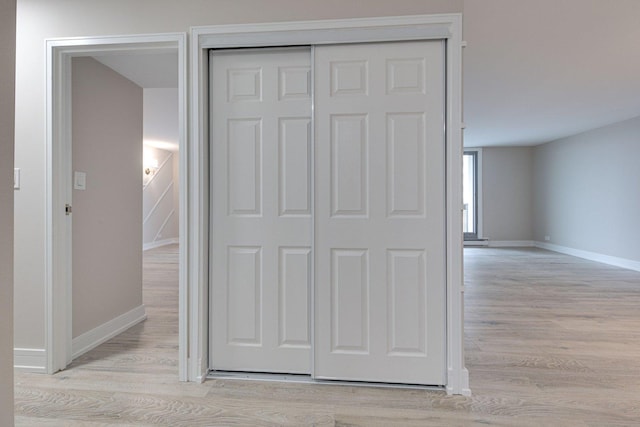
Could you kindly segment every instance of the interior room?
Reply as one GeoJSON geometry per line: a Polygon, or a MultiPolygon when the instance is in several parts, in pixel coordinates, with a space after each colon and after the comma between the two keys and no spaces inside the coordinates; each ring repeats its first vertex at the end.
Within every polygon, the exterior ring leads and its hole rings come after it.
{"type": "Polygon", "coordinates": [[[0,0],[0,401],[0,425],[431,425],[636,425],[638,418],[640,251],[637,230],[640,136],[640,3],[634,0],[509,0],[292,1],[93,1],[0,0]],[[110,111],[83,102],[115,100],[110,111]],[[102,191],[94,201],[86,199],[93,189],[102,191]]]}

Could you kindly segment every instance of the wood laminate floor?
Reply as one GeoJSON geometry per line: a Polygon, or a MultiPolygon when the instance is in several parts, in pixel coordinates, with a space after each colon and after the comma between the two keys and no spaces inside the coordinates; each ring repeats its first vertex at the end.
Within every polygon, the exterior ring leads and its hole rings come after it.
{"type": "Polygon", "coordinates": [[[472,397],[451,396],[435,391],[231,380],[210,380],[202,384],[177,382],[177,246],[170,246],[145,252],[145,301],[149,319],[74,361],[70,368],[53,376],[20,373],[16,375],[16,425],[21,426],[99,426],[108,425],[149,426],[158,425],[181,426],[450,426],[490,425],[497,426],[640,426],[640,273],[537,249],[504,249],[470,248],[465,250],[466,358],[471,377],[472,397]]]}

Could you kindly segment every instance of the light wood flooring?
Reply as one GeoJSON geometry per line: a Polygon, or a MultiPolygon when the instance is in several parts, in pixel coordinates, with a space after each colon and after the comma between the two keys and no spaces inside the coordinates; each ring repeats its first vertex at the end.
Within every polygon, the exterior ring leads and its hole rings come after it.
{"type": "Polygon", "coordinates": [[[451,396],[435,391],[231,380],[210,380],[202,384],[177,382],[177,246],[170,246],[145,252],[145,301],[149,319],[74,361],[70,368],[53,376],[18,373],[16,377],[16,425],[25,426],[167,425],[172,426],[459,426],[481,425],[504,426],[640,426],[640,273],[541,250],[470,248],[465,250],[466,296],[466,357],[471,376],[472,397],[451,396]]]}

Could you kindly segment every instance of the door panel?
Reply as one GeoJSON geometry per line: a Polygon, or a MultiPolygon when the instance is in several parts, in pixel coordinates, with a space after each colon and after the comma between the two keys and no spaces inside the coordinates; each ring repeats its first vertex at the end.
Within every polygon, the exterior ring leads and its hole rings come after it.
{"type": "Polygon", "coordinates": [[[368,354],[369,350],[369,272],[368,251],[360,249],[331,249],[331,255],[331,317],[331,350],[336,353],[368,354]]]}
{"type": "Polygon", "coordinates": [[[210,366],[214,369],[282,373],[310,373],[310,333],[309,310],[311,259],[311,109],[310,53],[308,49],[215,52],[210,57],[211,85],[212,242],[210,366]]]}
{"type": "Polygon", "coordinates": [[[311,121],[309,117],[297,118],[281,118],[279,124],[279,160],[280,164],[279,173],[279,216],[300,216],[310,217],[311,211],[310,148],[311,121]],[[300,143],[302,141],[307,143],[300,143]]]}
{"type": "Polygon", "coordinates": [[[311,247],[281,247],[279,255],[279,313],[279,345],[283,347],[296,348],[309,348],[310,343],[309,300],[309,288],[300,285],[300,283],[307,283],[310,277],[311,267],[311,247]]]}
{"type": "Polygon", "coordinates": [[[229,119],[227,123],[228,131],[228,141],[227,145],[228,159],[228,186],[227,191],[229,202],[229,215],[241,216],[252,215],[261,215],[262,177],[261,170],[262,164],[262,137],[261,133],[262,119],[229,119]]]}
{"type": "Polygon", "coordinates": [[[315,311],[314,374],[317,378],[441,385],[445,383],[445,270],[444,43],[439,41],[357,45],[321,46],[315,48],[315,175],[315,311]]]}
{"type": "Polygon", "coordinates": [[[240,346],[260,346],[262,342],[262,309],[261,305],[262,295],[262,288],[261,247],[248,247],[228,247],[227,262],[227,272],[228,276],[227,285],[227,319],[228,326],[227,335],[228,343],[240,346]]]}
{"type": "Polygon", "coordinates": [[[331,204],[331,213],[333,217],[346,216],[366,216],[368,212],[368,153],[367,116],[360,114],[339,114],[331,116],[330,128],[331,134],[330,158],[331,204]]]}

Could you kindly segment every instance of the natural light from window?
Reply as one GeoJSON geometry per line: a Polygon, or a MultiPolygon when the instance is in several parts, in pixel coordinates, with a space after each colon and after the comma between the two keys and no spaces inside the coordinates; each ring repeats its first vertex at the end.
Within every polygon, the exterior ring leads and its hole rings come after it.
{"type": "Polygon", "coordinates": [[[477,176],[476,172],[477,164],[477,152],[473,151],[474,152],[464,152],[463,159],[463,204],[464,208],[463,213],[463,230],[465,238],[477,238],[476,203],[476,182],[477,176]]]}

